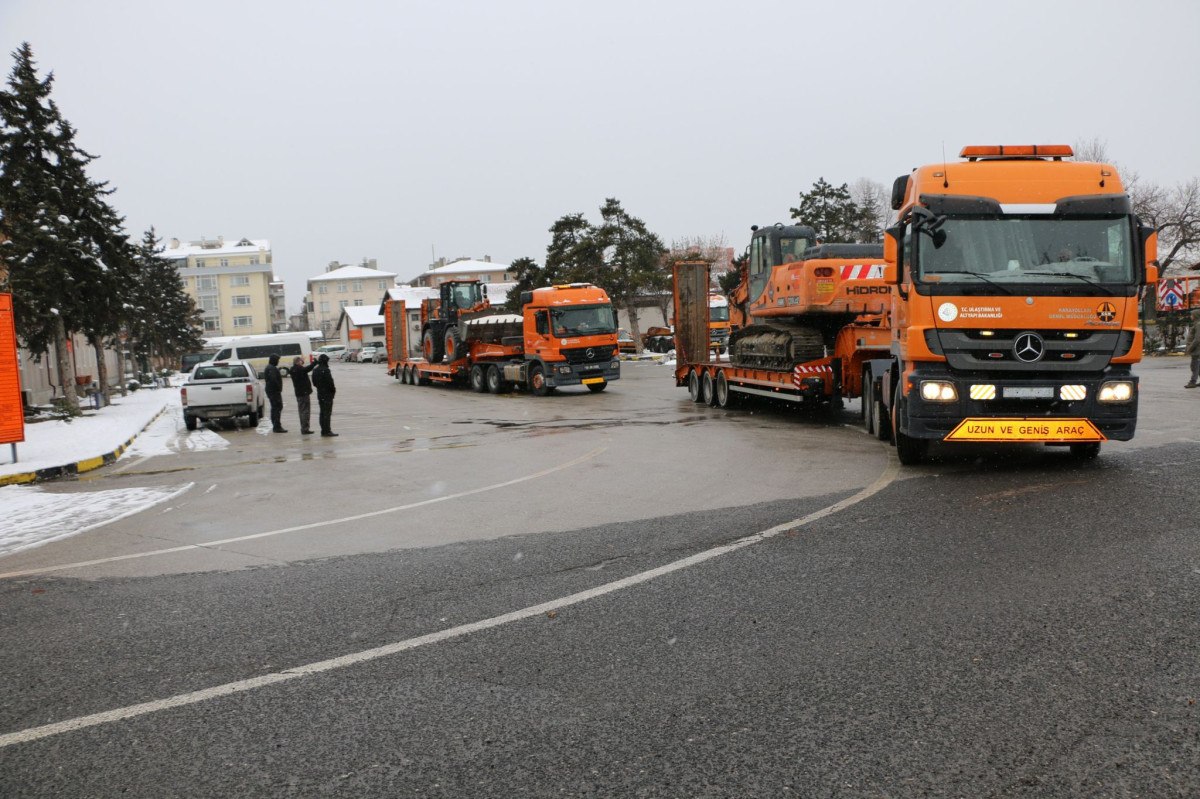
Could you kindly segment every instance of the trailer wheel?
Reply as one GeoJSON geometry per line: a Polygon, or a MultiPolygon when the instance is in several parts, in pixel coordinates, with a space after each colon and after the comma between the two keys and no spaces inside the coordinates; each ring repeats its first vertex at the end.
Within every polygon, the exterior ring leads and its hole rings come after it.
{"type": "Polygon", "coordinates": [[[1081,460],[1091,460],[1097,458],[1101,450],[1101,442],[1089,442],[1085,443],[1070,444],[1069,450],[1072,457],[1081,460]]]}
{"type": "Polygon", "coordinates": [[[197,417],[185,414],[184,416],[185,426],[188,431],[192,431],[196,430],[197,426],[197,417]]]}
{"type": "Polygon", "coordinates": [[[733,393],[730,391],[727,378],[724,369],[718,372],[715,383],[714,390],[715,402],[716,406],[722,409],[726,409],[732,407],[733,403],[733,393]]]}
{"type": "Polygon", "coordinates": [[[689,371],[688,378],[688,393],[693,402],[699,403],[702,402],[700,377],[697,371],[694,369],[689,371]]]}
{"type": "Polygon", "coordinates": [[[473,390],[479,393],[485,393],[488,389],[484,368],[481,364],[476,364],[471,367],[470,374],[470,384],[473,390]]]}
{"type": "Polygon", "coordinates": [[[427,328],[422,335],[422,348],[425,359],[430,363],[439,363],[443,360],[444,352],[443,348],[444,343],[438,336],[434,335],[432,328],[427,328]]]}
{"type": "Polygon", "coordinates": [[[701,402],[710,406],[716,406],[713,378],[711,372],[705,371],[701,379],[701,402]]]}
{"type": "Polygon", "coordinates": [[[898,382],[895,391],[895,397],[892,408],[892,432],[895,443],[898,458],[903,465],[919,465],[924,458],[928,449],[928,440],[910,437],[899,430],[901,391],[902,383],[898,382]]]}
{"type": "Polygon", "coordinates": [[[882,393],[872,380],[871,401],[872,427],[877,438],[882,441],[891,441],[891,422],[881,396],[882,393]]]}

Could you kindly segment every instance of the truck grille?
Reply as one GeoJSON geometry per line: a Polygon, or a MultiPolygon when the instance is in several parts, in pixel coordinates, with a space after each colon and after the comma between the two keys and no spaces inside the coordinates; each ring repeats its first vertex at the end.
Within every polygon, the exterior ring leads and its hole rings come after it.
{"type": "Polygon", "coordinates": [[[569,364],[587,364],[591,363],[602,364],[611,360],[616,347],[610,346],[594,346],[594,347],[566,349],[561,351],[569,364]]]}
{"type": "Polygon", "coordinates": [[[931,329],[926,331],[926,340],[933,352],[945,355],[952,369],[967,371],[987,370],[1001,372],[1096,372],[1105,369],[1113,357],[1126,354],[1132,343],[1132,335],[1127,331],[994,330],[992,336],[982,336],[978,330],[931,329]],[[1031,362],[1018,359],[1016,351],[1017,339],[1027,333],[1034,333],[1040,338],[1043,351],[1039,358],[1031,362]],[[1077,337],[1068,337],[1066,333],[1076,333],[1077,337]]]}

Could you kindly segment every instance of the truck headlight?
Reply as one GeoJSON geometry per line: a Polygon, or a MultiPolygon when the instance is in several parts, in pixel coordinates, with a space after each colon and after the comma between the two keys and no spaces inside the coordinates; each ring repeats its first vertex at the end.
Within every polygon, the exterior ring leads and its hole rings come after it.
{"type": "Polygon", "coordinates": [[[951,402],[957,400],[957,393],[953,384],[946,381],[938,381],[928,380],[921,382],[920,389],[921,396],[925,401],[934,402],[951,402]]]}
{"type": "Polygon", "coordinates": [[[610,369],[619,369],[619,361],[615,360],[610,363],[610,369]]]}
{"type": "Polygon", "coordinates": [[[568,365],[560,365],[558,368],[558,372],[561,374],[570,374],[572,368],[568,365]]]}
{"type": "Polygon", "coordinates": [[[1115,403],[1128,402],[1133,398],[1134,392],[1134,387],[1131,381],[1108,381],[1102,384],[1097,397],[1098,401],[1115,403]]]}

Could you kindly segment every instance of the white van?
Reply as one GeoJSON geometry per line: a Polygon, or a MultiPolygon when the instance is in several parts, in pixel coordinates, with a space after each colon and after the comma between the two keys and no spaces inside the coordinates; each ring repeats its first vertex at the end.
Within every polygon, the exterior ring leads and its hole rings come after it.
{"type": "Polygon", "coordinates": [[[319,347],[314,354],[318,357],[322,354],[326,354],[330,360],[339,360],[346,350],[346,346],[341,344],[328,344],[319,347]]]}
{"type": "Polygon", "coordinates": [[[305,333],[280,333],[247,336],[237,338],[225,345],[212,357],[212,361],[239,360],[251,363],[260,378],[268,364],[270,355],[276,354],[280,355],[279,366],[282,376],[288,376],[294,357],[301,356],[306,364],[313,361],[310,337],[305,333]]]}

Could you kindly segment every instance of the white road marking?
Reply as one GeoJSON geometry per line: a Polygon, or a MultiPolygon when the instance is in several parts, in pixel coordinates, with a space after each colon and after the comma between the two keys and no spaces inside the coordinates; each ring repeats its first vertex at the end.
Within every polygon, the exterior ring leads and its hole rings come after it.
{"type": "Polygon", "coordinates": [[[541,615],[641,584],[745,548],[837,513],[874,495],[894,481],[899,473],[898,462],[892,458],[887,469],[874,483],[848,498],[795,520],[784,523],[725,545],[715,547],[652,569],[573,594],[505,614],[373,648],[248,679],[139,704],[0,735],[0,748],[123,720],[245,692],[287,681],[344,668],[541,615]]]}
{"type": "Polygon", "coordinates": [[[595,457],[605,451],[608,447],[599,447],[575,459],[526,476],[478,488],[421,501],[364,513],[253,534],[112,557],[4,573],[0,573],[0,579],[6,579],[150,557],[187,551],[219,547],[224,545],[336,525],[403,511],[499,489],[542,477],[570,468],[595,457]]]}

